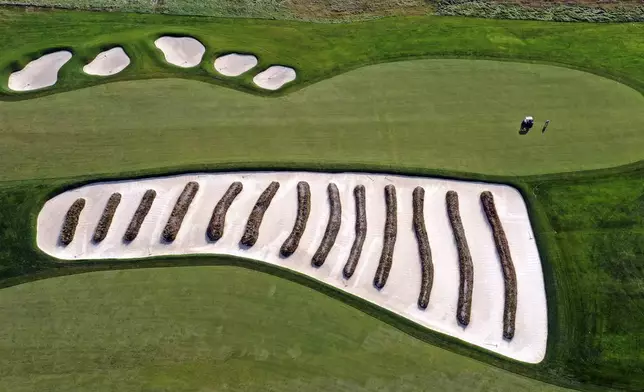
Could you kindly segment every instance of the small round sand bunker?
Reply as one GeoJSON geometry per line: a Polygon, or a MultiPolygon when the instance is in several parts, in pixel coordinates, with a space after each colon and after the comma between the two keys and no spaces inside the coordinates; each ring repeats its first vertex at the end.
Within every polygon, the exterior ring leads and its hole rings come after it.
{"type": "Polygon", "coordinates": [[[58,72],[72,57],[72,53],[68,51],[60,51],[44,55],[28,64],[21,70],[13,73],[9,76],[8,85],[9,89],[16,91],[30,91],[52,86],[57,82],[58,72]]]}
{"type": "Polygon", "coordinates": [[[163,36],[155,41],[155,46],[161,50],[164,53],[165,59],[168,63],[185,68],[190,68],[199,65],[205,52],[205,46],[197,40],[191,37],[177,37],[163,36]]]}
{"type": "Polygon", "coordinates": [[[280,88],[284,85],[296,79],[296,73],[294,69],[289,67],[276,65],[270,67],[264,71],[259,73],[253,78],[253,82],[258,86],[264,89],[271,90],[276,90],[280,88]]]}
{"type": "Polygon", "coordinates": [[[238,76],[248,71],[257,65],[258,63],[257,57],[251,55],[247,55],[232,53],[220,57],[215,60],[214,65],[215,69],[220,73],[226,76],[238,76]]]}
{"type": "Polygon", "coordinates": [[[91,75],[102,76],[107,76],[117,74],[127,67],[130,63],[130,59],[123,49],[120,47],[116,47],[100,53],[99,53],[93,61],[82,68],[84,72],[91,75]]]}

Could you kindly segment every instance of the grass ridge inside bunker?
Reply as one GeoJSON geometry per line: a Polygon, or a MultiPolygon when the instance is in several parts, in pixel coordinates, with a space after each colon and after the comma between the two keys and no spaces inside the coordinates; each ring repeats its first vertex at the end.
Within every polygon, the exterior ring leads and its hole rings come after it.
{"type": "Polygon", "coordinates": [[[418,245],[418,250],[421,267],[421,284],[418,299],[418,306],[422,309],[426,309],[428,305],[433,284],[434,270],[430,245],[425,225],[424,210],[424,202],[425,190],[421,187],[416,187],[412,193],[413,201],[413,226],[418,245]]]}
{"type": "Polygon", "coordinates": [[[234,181],[230,186],[218,202],[213,210],[213,213],[207,229],[207,235],[210,241],[217,241],[223,236],[224,232],[225,220],[228,209],[235,199],[243,189],[243,184],[238,181],[234,181]]]}
{"type": "Polygon", "coordinates": [[[446,206],[448,215],[452,229],[458,252],[459,272],[459,294],[457,308],[457,319],[460,324],[464,326],[469,325],[471,315],[471,311],[473,290],[473,276],[474,276],[472,259],[460,214],[458,195],[455,191],[450,190],[446,194],[446,206]]]}
{"type": "Polygon", "coordinates": [[[381,256],[374,278],[374,286],[379,289],[384,287],[388,279],[389,274],[393,264],[393,256],[397,235],[397,203],[396,190],[395,186],[390,184],[385,187],[384,191],[386,206],[386,217],[384,231],[384,238],[381,256]]]}
{"type": "Polygon", "coordinates": [[[150,210],[154,201],[156,197],[156,191],[152,189],[148,189],[144,194],[124,234],[123,239],[126,242],[132,242],[137,237],[142,224],[150,210]]]}
{"type": "Polygon", "coordinates": [[[250,214],[247,221],[245,230],[240,242],[241,245],[251,247],[255,244],[259,236],[259,231],[264,215],[280,186],[278,182],[272,181],[259,197],[250,214]]]}
{"type": "Polygon", "coordinates": [[[65,215],[62,227],[60,232],[59,239],[59,243],[64,246],[69,245],[73,241],[75,233],[79,220],[80,215],[85,206],[86,202],[85,198],[79,198],[72,204],[65,215]]]}
{"type": "Polygon", "coordinates": [[[99,243],[103,241],[107,235],[109,230],[115,213],[120,203],[121,199],[121,193],[113,193],[109,198],[103,211],[95,230],[92,240],[95,243],[99,243]]]}
{"type": "Polygon", "coordinates": [[[299,245],[300,240],[304,232],[310,213],[311,193],[309,184],[303,180],[297,183],[297,214],[293,229],[280,248],[280,254],[285,257],[292,255],[296,250],[299,245]]]}
{"type": "Polygon", "coordinates": [[[187,183],[178,198],[162,233],[162,239],[167,242],[173,242],[175,239],[180,229],[184,218],[195,196],[199,189],[199,183],[192,181],[187,183]]]}
{"type": "Polygon", "coordinates": [[[364,185],[357,185],[354,189],[355,208],[356,212],[355,233],[355,238],[349,255],[346,263],[343,269],[343,274],[346,279],[351,278],[355,271],[359,261],[366,236],[367,230],[366,201],[366,190],[364,185]]]}
{"type": "Polygon", "coordinates": [[[492,192],[486,191],[481,193],[480,197],[484,212],[491,228],[494,239],[496,249],[500,260],[503,273],[505,292],[503,323],[503,334],[504,338],[510,340],[514,337],[516,320],[517,296],[517,286],[516,273],[512,259],[509,245],[501,222],[497,212],[492,192]]]}
{"type": "Polygon", "coordinates": [[[335,183],[329,183],[327,188],[329,207],[329,217],[324,235],[318,248],[312,258],[311,264],[316,267],[321,267],[324,263],[330,251],[334,244],[341,226],[342,210],[340,197],[338,188],[335,183]]]}

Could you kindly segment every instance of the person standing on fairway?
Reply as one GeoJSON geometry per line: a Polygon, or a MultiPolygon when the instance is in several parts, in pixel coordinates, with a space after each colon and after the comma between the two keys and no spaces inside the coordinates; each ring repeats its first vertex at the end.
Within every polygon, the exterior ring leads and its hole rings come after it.
{"type": "Polygon", "coordinates": [[[542,129],[542,134],[545,133],[546,130],[550,122],[550,120],[546,120],[542,129]]]}

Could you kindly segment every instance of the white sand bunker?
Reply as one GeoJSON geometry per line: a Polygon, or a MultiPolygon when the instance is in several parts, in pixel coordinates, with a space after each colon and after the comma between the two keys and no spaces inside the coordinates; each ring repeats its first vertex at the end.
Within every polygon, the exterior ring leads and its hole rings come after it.
{"type": "Polygon", "coordinates": [[[164,54],[166,61],[171,64],[181,67],[186,68],[194,67],[199,65],[205,52],[205,48],[203,44],[197,40],[191,37],[177,37],[163,36],[155,41],[155,46],[161,50],[164,54]]]}
{"type": "Polygon", "coordinates": [[[37,219],[37,246],[48,254],[64,260],[142,258],[155,256],[189,254],[221,254],[250,258],[296,271],[377,305],[423,326],[520,361],[538,363],[545,357],[547,336],[547,306],[540,258],[524,201],[518,190],[505,185],[414,177],[360,173],[260,172],[197,174],[91,184],[62,193],[46,202],[37,219]],[[481,204],[481,191],[491,191],[516,272],[517,304],[514,336],[509,340],[503,338],[505,286],[501,265],[491,228],[481,204]],[[459,291],[459,256],[446,204],[446,193],[450,190],[458,193],[462,223],[473,263],[471,317],[466,327],[457,322],[459,291]],[[423,214],[432,257],[434,279],[426,309],[422,309],[417,301],[421,292],[421,260],[413,223],[412,195],[417,185],[425,190],[423,214]],[[391,270],[383,289],[373,287],[383,249],[386,211],[384,188],[390,184],[395,185],[397,197],[397,237],[393,250],[391,270]],[[323,264],[319,267],[312,266],[312,259],[323,241],[331,213],[327,189],[330,182],[336,184],[341,208],[337,235],[323,264]],[[302,180],[310,185],[310,214],[293,253],[287,258],[280,255],[282,245],[290,234],[298,213],[298,184],[302,180]],[[239,246],[250,215],[258,198],[273,180],[280,184],[261,221],[256,242],[252,247],[239,246]],[[356,237],[357,210],[353,191],[357,185],[364,185],[366,228],[362,250],[353,273],[347,279],[344,270],[356,237]],[[235,181],[238,190],[227,211],[220,236],[213,242],[210,229],[213,210],[235,181]],[[64,217],[78,198],[86,200],[77,220],[64,217]],[[120,203],[109,215],[111,223],[103,224],[107,201],[120,194],[120,203]],[[168,222],[175,222],[173,241],[164,240],[168,222]],[[58,242],[61,231],[73,234],[65,247],[58,242]],[[143,195],[155,193],[151,203],[141,203],[143,195]],[[71,230],[61,230],[64,222],[74,222],[71,230]],[[183,207],[172,213],[179,198],[183,207]],[[134,227],[137,231],[133,238],[126,235],[134,227]],[[96,238],[100,226],[103,234],[97,243],[96,238]]]}
{"type": "Polygon", "coordinates": [[[220,73],[226,76],[238,76],[248,71],[257,65],[258,61],[256,57],[252,55],[244,55],[235,53],[231,53],[220,57],[215,60],[214,65],[215,69],[220,73]]]}
{"type": "Polygon", "coordinates": [[[11,90],[18,91],[30,91],[52,86],[57,82],[58,72],[72,57],[72,53],[68,51],[57,51],[43,56],[29,63],[26,67],[19,71],[12,73],[9,78],[8,86],[11,90]]]}
{"type": "Polygon", "coordinates": [[[296,77],[296,73],[293,68],[282,66],[272,66],[254,77],[253,82],[261,88],[269,90],[277,90],[287,83],[292,82],[296,77]]]}
{"type": "Polygon", "coordinates": [[[101,76],[107,76],[117,74],[127,67],[130,63],[130,59],[123,49],[120,47],[115,47],[97,55],[95,59],[84,67],[83,70],[86,74],[101,76]]]}

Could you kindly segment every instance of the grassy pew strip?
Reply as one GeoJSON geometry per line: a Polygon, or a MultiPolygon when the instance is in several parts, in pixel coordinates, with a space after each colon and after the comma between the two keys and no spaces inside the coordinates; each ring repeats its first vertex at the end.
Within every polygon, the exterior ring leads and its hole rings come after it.
{"type": "Polygon", "coordinates": [[[137,237],[142,224],[150,210],[155,199],[156,195],[156,191],[152,189],[148,189],[145,193],[142,198],[140,203],[135,212],[130,223],[127,228],[123,238],[124,242],[131,242],[137,237]]]}
{"type": "Polygon", "coordinates": [[[327,188],[329,201],[330,211],[329,219],[327,225],[322,241],[312,259],[312,265],[316,267],[321,267],[324,263],[330,251],[334,244],[341,225],[341,213],[342,211],[339,191],[335,183],[330,183],[327,188]]]}
{"type": "Polygon", "coordinates": [[[199,188],[199,183],[192,181],[185,185],[185,187],[177,200],[164,229],[162,233],[162,239],[167,242],[173,242],[176,238],[188,209],[194,198],[199,188]]]}
{"type": "Polygon", "coordinates": [[[512,259],[508,242],[495,206],[494,198],[491,192],[487,191],[481,193],[480,197],[486,217],[492,229],[493,236],[498,255],[501,263],[504,278],[505,294],[505,298],[503,322],[503,337],[508,340],[512,339],[515,332],[515,328],[517,301],[517,285],[516,274],[512,259]]]}
{"type": "Polygon", "coordinates": [[[102,242],[105,238],[110,228],[116,210],[120,203],[122,197],[120,193],[113,193],[108,200],[97,225],[92,239],[93,243],[98,243],[102,242]]]}
{"type": "Polygon", "coordinates": [[[280,252],[282,256],[287,257],[293,254],[299,245],[300,241],[305,229],[310,213],[311,193],[309,183],[302,181],[297,183],[297,190],[298,206],[296,219],[292,231],[281,247],[280,252]]]}
{"type": "Polygon", "coordinates": [[[343,274],[346,279],[349,279],[354,273],[360,258],[367,231],[366,204],[366,196],[365,187],[362,185],[357,185],[354,189],[354,196],[356,208],[355,239],[348,258],[343,270],[343,274]]]}
{"type": "Polygon", "coordinates": [[[59,237],[59,243],[64,246],[68,245],[73,241],[80,214],[85,207],[86,201],[84,198],[80,198],[75,200],[66,213],[59,237]]]}
{"type": "Polygon", "coordinates": [[[383,247],[378,267],[374,279],[374,286],[379,289],[382,289],[386,284],[393,262],[393,255],[397,234],[397,203],[396,190],[395,186],[390,184],[385,187],[386,213],[386,219],[384,231],[384,238],[383,247]]]}
{"type": "Polygon", "coordinates": [[[459,291],[456,320],[463,326],[467,326],[470,322],[472,298],[473,286],[473,263],[466,237],[460,214],[458,194],[454,191],[448,191],[446,195],[446,202],[447,210],[458,252],[460,278],[459,283],[459,291]]]}
{"type": "Polygon", "coordinates": [[[249,216],[244,233],[239,243],[244,246],[251,247],[256,243],[259,235],[259,229],[263,219],[263,217],[271,202],[281,185],[277,182],[271,182],[271,184],[262,192],[249,216]]]}
{"type": "Polygon", "coordinates": [[[219,201],[214,208],[212,216],[207,228],[207,236],[210,241],[217,241],[223,236],[224,232],[225,220],[227,212],[229,208],[235,199],[243,189],[243,186],[241,182],[233,182],[219,201]]]}
{"type": "Polygon", "coordinates": [[[425,225],[424,212],[424,204],[425,192],[422,187],[416,187],[413,192],[413,226],[418,245],[421,267],[421,286],[418,301],[418,307],[422,309],[426,309],[428,305],[433,284],[434,274],[434,268],[432,258],[431,250],[425,225]]]}

